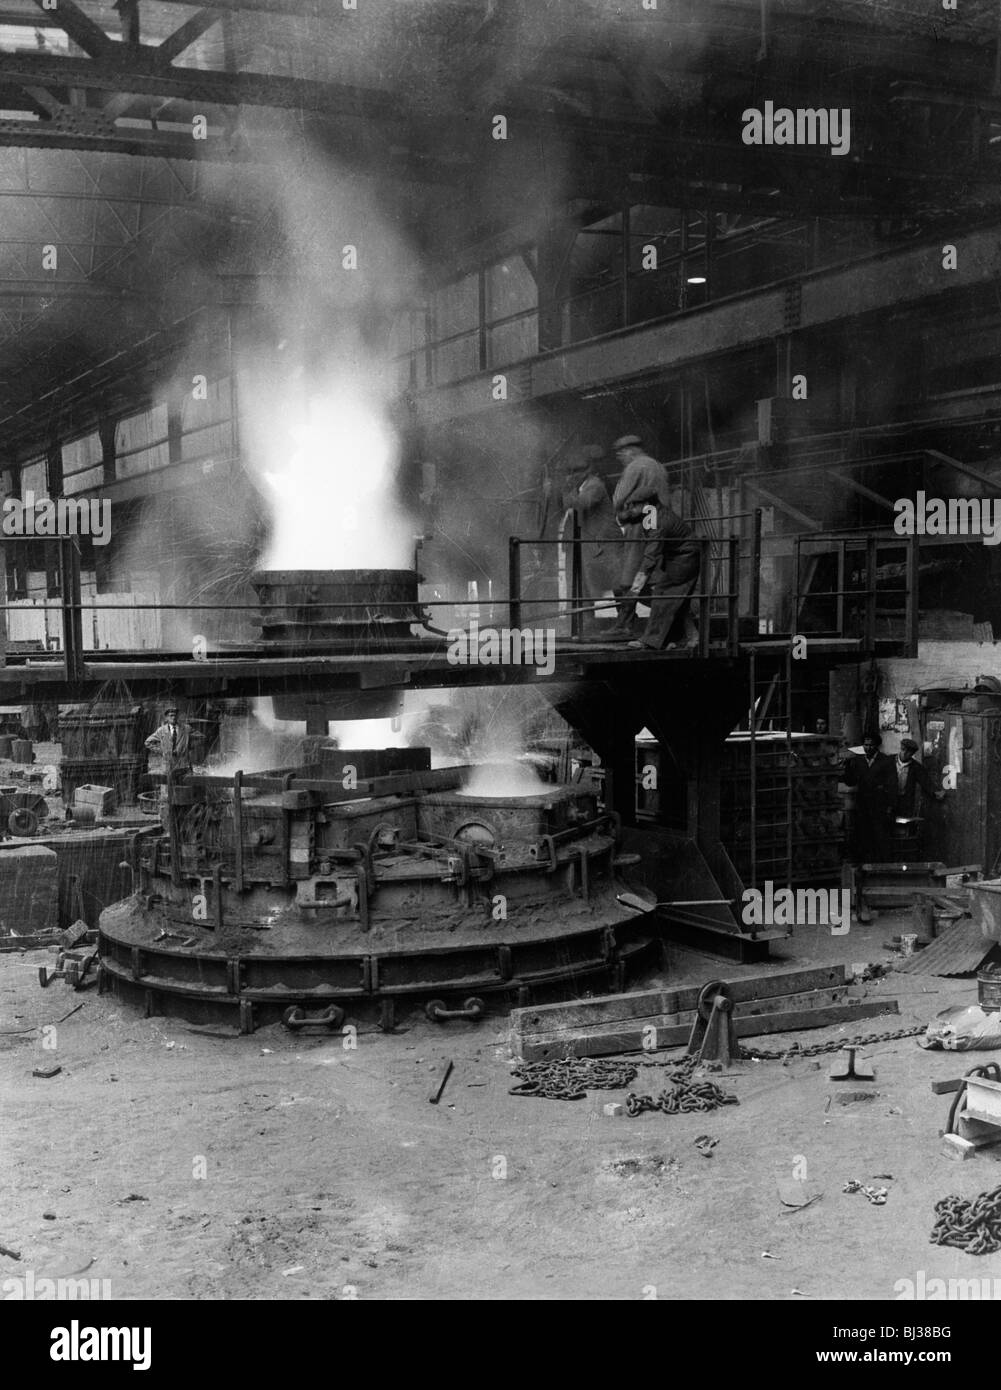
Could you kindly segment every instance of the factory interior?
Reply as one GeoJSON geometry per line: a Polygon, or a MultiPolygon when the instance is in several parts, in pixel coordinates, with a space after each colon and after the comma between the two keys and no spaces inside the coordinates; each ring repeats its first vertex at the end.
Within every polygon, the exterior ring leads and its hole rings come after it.
{"type": "Polygon", "coordinates": [[[996,0],[57,0],[0,4],[0,1168],[0,1294],[21,1301],[656,1300],[877,1302],[1001,1297],[1001,1072],[988,1054],[1001,1046],[1001,20],[996,0]]]}

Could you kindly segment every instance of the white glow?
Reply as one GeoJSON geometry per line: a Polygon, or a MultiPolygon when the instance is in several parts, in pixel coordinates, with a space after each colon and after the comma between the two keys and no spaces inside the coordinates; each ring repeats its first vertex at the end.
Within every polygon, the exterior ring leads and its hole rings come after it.
{"type": "Polygon", "coordinates": [[[395,476],[399,461],[399,443],[382,407],[361,382],[346,376],[323,387],[253,382],[248,411],[248,454],[264,486],[273,524],[272,540],[261,566],[268,569],[411,568],[414,529],[395,499],[395,476]]]}

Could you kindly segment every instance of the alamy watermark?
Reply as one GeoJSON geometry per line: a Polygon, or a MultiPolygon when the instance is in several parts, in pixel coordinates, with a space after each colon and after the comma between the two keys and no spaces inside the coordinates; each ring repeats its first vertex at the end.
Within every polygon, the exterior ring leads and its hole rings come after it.
{"type": "Polygon", "coordinates": [[[925,492],[919,491],[914,499],[902,498],[894,501],[894,530],[896,534],[908,536],[965,535],[980,536],[985,545],[992,546],[1001,542],[1001,501],[995,499],[967,498],[928,498],[925,492]]]}
{"type": "Polygon", "coordinates": [[[29,1268],[24,1275],[6,1277],[0,1283],[0,1299],[10,1301],[105,1301],[111,1299],[111,1280],[107,1278],[36,1277],[34,1270],[29,1268]]]}
{"type": "Polygon", "coordinates": [[[914,1278],[907,1277],[899,1279],[893,1284],[894,1298],[904,1301],[996,1301],[1001,1299],[1001,1278],[986,1276],[975,1278],[951,1278],[947,1280],[939,1277],[927,1278],[925,1270],[918,1270],[914,1278]]]}
{"type": "Polygon", "coordinates": [[[741,921],[747,927],[774,926],[817,925],[829,926],[832,935],[843,935],[849,933],[851,914],[851,892],[847,889],[822,888],[814,889],[783,887],[777,889],[771,880],[766,880],[763,889],[746,889],[742,896],[741,921]]]}
{"type": "Polygon", "coordinates": [[[843,156],[849,152],[851,143],[851,108],[794,108],[776,107],[772,101],[765,101],[763,109],[747,108],[742,113],[744,128],[742,134],[743,143],[749,146],[772,145],[829,145],[831,156],[843,156]]]}
{"type": "Polygon", "coordinates": [[[554,629],[480,628],[477,620],[473,619],[468,630],[453,628],[448,631],[447,661],[452,665],[534,665],[539,674],[552,675],[555,669],[556,633],[554,629]]]}
{"type": "Polygon", "coordinates": [[[43,498],[36,500],[34,492],[28,489],[23,499],[12,497],[4,499],[0,513],[0,535],[10,538],[91,536],[95,545],[106,545],[111,539],[111,501],[106,498],[43,498]]]}

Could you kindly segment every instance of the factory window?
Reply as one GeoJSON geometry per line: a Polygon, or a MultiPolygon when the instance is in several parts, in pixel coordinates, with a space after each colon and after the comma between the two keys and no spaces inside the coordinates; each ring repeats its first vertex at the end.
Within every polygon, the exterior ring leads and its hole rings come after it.
{"type": "Polygon", "coordinates": [[[135,476],[166,466],[169,462],[167,404],[158,404],[147,410],[120,420],[116,428],[116,442],[117,470],[119,478],[135,476]]]}
{"type": "Polygon", "coordinates": [[[534,277],[523,256],[513,256],[490,266],[484,272],[485,329],[487,340],[487,366],[501,366],[535,354],[538,349],[538,293],[534,277]]]}
{"type": "Polygon", "coordinates": [[[98,485],[103,481],[103,454],[99,435],[96,431],[63,446],[62,453],[64,486],[63,491],[67,496],[98,485]]]}
{"type": "Polygon", "coordinates": [[[480,366],[479,327],[479,275],[471,274],[435,290],[433,298],[434,336],[437,345],[434,351],[434,381],[439,384],[476,373],[480,366]]]}

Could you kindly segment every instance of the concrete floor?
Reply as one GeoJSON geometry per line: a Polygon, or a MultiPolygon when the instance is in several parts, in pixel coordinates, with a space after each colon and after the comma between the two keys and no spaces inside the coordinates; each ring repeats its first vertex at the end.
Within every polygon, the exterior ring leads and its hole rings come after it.
{"type": "MultiPolygon", "coordinates": [[[[939,1154],[950,1098],[930,1094],[930,1080],[956,1076],[988,1055],[925,1053],[912,1038],[873,1046],[877,1099],[842,1106],[827,1073],[829,1059],[737,1064],[722,1080],[741,1102],[708,1114],[607,1119],[601,1105],[625,1093],[595,1092],[577,1103],[511,1097],[503,1019],[435,1026],[414,1014],[393,1037],[363,1026],[354,1052],[339,1037],[292,1036],[276,1025],[249,1038],[213,1037],[163,1019],[144,1020],[107,996],[36,985],[45,951],[0,956],[0,1073],[6,1100],[0,1163],[12,1180],[0,1219],[0,1244],[21,1253],[18,1261],[0,1255],[0,1292],[9,1276],[104,1278],[111,1298],[394,1299],[893,1299],[900,1279],[1001,1276],[1001,1257],[974,1257],[928,1244],[935,1201],[949,1192],[972,1196],[1001,1182],[1001,1170],[987,1154],[960,1165],[939,1154]],[[803,1173],[824,1195],[806,1209],[783,1206],[779,1191],[803,1173]],[[881,1208],[841,1189],[850,1177],[869,1182],[881,1174],[890,1198],[881,1208]],[[448,1057],[456,1067],[439,1107],[428,1105],[428,1094],[448,1057]],[[692,1144],[705,1132],[720,1139],[708,1160],[692,1144]],[[57,1062],[63,1071],[51,1080],[32,1078],[32,1067],[57,1062]],[[38,1030],[83,1001],[83,1007],[48,1034],[38,1030]]],[[[893,974],[868,986],[870,997],[898,997],[901,1014],[798,1035],[801,1044],[926,1021],[951,1002],[976,1000],[976,981],[893,974]]],[[[887,917],[836,938],[821,928],[801,928],[774,965],[892,959],[880,944],[903,924],[887,917]]],[[[742,973],[704,958],[674,951],[665,979],[677,984],[742,973]]],[[[635,1090],[660,1090],[659,1070],[641,1071],[635,1090]]]]}

